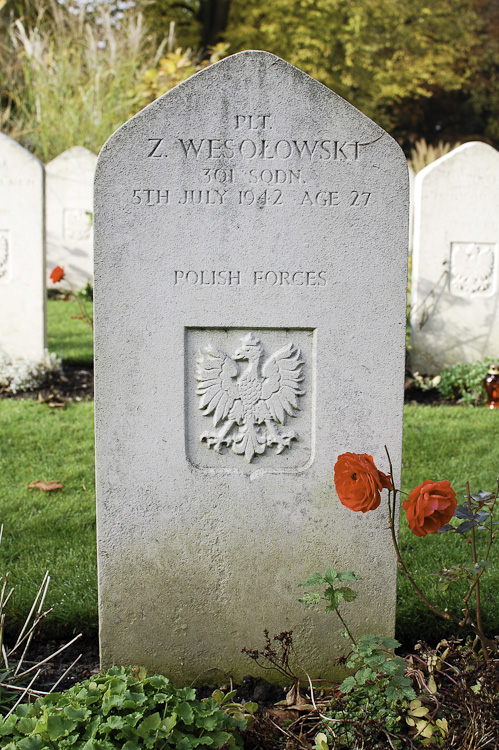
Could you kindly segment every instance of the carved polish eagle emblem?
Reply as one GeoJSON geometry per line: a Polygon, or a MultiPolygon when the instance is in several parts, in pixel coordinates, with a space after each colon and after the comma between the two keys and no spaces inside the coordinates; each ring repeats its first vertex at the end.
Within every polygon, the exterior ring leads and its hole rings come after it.
{"type": "Polygon", "coordinates": [[[255,455],[262,455],[268,446],[276,446],[276,453],[280,453],[299,437],[295,431],[282,429],[288,417],[294,417],[299,409],[298,400],[305,393],[300,387],[304,377],[300,349],[291,343],[275,352],[262,364],[264,349],[259,339],[254,334],[250,333],[241,339],[241,345],[231,357],[210,345],[199,353],[196,365],[197,394],[200,398],[199,407],[205,416],[212,416],[213,429],[204,431],[199,438],[219,453],[225,444],[236,454],[244,455],[246,461],[251,462],[255,455]],[[238,367],[239,362],[247,361],[247,366],[238,367]]]}
{"type": "Polygon", "coordinates": [[[452,295],[464,297],[482,296],[494,293],[495,255],[495,246],[490,244],[470,243],[451,243],[451,269],[450,286],[452,295]]]}

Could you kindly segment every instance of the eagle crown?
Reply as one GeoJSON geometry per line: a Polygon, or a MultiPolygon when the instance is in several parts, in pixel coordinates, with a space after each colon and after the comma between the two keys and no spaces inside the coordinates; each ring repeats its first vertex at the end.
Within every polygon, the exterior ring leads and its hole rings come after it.
{"type": "Polygon", "coordinates": [[[263,348],[258,338],[257,338],[251,333],[241,339],[242,345],[235,352],[233,356],[233,360],[247,360],[252,364],[258,363],[263,354],[263,348]]]}

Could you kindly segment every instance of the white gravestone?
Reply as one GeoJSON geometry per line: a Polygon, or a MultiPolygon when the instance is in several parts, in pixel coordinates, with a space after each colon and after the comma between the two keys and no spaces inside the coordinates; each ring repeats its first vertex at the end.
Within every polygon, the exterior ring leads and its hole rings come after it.
{"type": "Polygon", "coordinates": [[[42,357],[46,346],[46,308],[44,234],[44,172],[42,163],[28,151],[4,134],[0,135],[0,356],[38,360],[42,357]]]}
{"type": "Polygon", "coordinates": [[[409,166],[409,241],[408,246],[409,254],[411,255],[413,251],[414,218],[414,199],[415,179],[416,175],[413,169],[409,166]]]}
{"type": "MultiPolygon", "coordinates": [[[[355,108],[296,68],[266,52],[246,51],[221,61],[171,90],[124,125],[104,146],[97,165],[95,206],[96,404],[100,632],[102,664],[139,663],[186,683],[210,667],[226,670],[237,680],[257,668],[240,650],[261,645],[264,627],[273,633],[292,628],[302,662],[314,676],[332,674],[332,658],[347,648],[334,619],[300,605],[298,584],[329,565],[361,575],[358,602],[348,615],[355,634],[394,632],[396,566],[384,512],[358,516],[340,505],[333,488],[333,465],[344,451],[370,452],[386,471],[383,444],[390,445],[395,466],[400,466],[402,425],[408,210],[407,164],[396,142],[355,108]]],[[[216,682],[221,674],[208,671],[201,679],[216,682]]]]}
{"type": "MultiPolygon", "coordinates": [[[[64,266],[66,281],[61,282],[60,286],[67,286],[67,281],[76,291],[82,288],[89,282],[93,283],[93,186],[97,156],[84,147],[76,146],[64,152],[46,165],[47,246],[47,275],[57,265],[64,266]]],[[[52,282],[48,279],[49,287],[53,286],[52,282]]]]}
{"type": "Polygon", "coordinates": [[[411,364],[413,371],[434,375],[445,367],[456,363],[478,361],[487,356],[499,357],[498,263],[499,241],[499,153],[487,144],[476,142],[462,145],[423,169],[416,177],[415,216],[411,311],[411,364]]]}

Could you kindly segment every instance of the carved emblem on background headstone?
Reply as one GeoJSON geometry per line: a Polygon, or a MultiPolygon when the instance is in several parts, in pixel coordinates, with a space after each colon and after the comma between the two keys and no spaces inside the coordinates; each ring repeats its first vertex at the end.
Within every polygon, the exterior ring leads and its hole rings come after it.
{"type": "Polygon", "coordinates": [[[8,239],[6,234],[0,234],[0,279],[6,279],[8,271],[9,251],[9,244],[8,239]]]}
{"type": "Polygon", "coordinates": [[[464,297],[491,296],[495,290],[496,245],[488,243],[472,243],[452,242],[451,247],[450,280],[450,291],[454,296],[464,297]]]}
{"type": "Polygon", "coordinates": [[[295,431],[281,429],[285,424],[288,416],[294,417],[299,409],[298,398],[305,394],[300,385],[304,378],[300,349],[291,343],[275,352],[262,364],[264,349],[259,339],[254,334],[250,333],[241,339],[242,344],[231,356],[209,345],[198,356],[195,376],[198,383],[196,393],[200,398],[199,407],[205,416],[213,416],[213,429],[202,432],[200,439],[219,453],[223,445],[230,447],[234,453],[244,455],[247,461],[251,462],[255,454],[262,455],[268,446],[276,446],[276,453],[280,453],[299,437],[295,431]],[[248,361],[248,366],[243,369],[238,366],[237,361],[248,361]]]}

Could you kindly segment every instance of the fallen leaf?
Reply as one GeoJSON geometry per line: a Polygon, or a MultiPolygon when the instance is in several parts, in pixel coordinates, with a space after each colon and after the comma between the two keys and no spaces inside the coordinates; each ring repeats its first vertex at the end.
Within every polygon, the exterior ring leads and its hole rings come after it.
{"type": "Polygon", "coordinates": [[[285,709],[271,708],[265,710],[265,715],[268,716],[278,724],[281,725],[282,723],[287,724],[294,721],[298,719],[300,715],[296,709],[285,709]]]}
{"type": "Polygon", "coordinates": [[[31,483],[24,488],[29,489],[38,489],[45,492],[46,491],[63,490],[63,484],[58,480],[52,480],[46,481],[36,480],[31,483]]]}
{"type": "Polygon", "coordinates": [[[428,688],[432,694],[438,693],[437,692],[437,685],[433,675],[430,675],[428,682],[428,688]]]}

